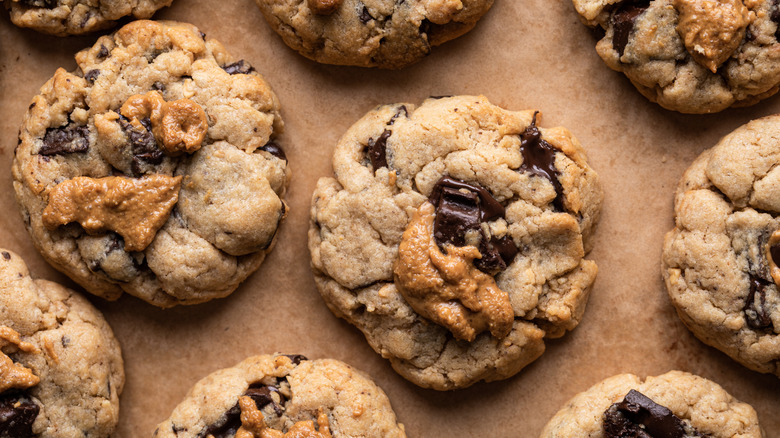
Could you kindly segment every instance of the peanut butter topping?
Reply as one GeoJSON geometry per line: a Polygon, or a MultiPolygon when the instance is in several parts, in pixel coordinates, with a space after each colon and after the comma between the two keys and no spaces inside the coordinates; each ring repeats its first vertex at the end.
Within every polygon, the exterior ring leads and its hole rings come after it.
{"type": "Polygon", "coordinates": [[[6,326],[0,326],[0,394],[10,389],[26,389],[38,384],[40,379],[33,374],[31,370],[13,362],[3,351],[5,348],[10,346],[18,350],[30,353],[36,353],[40,351],[33,345],[22,341],[18,332],[6,326]]]}
{"type": "Polygon", "coordinates": [[[473,341],[477,334],[488,329],[494,337],[502,338],[508,335],[512,327],[514,316],[508,295],[499,289],[493,277],[474,267],[473,260],[481,256],[478,249],[471,245],[459,247],[449,244],[445,246],[446,255],[439,249],[433,238],[433,226],[436,208],[429,202],[424,202],[417,211],[403,235],[399,248],[399,256],[394,265],[395,282],[398,289],[413,309],[423,316],[449,329],[457,339],[473,341]]]}
{"type": "Polygon", "coordinates": [[[342,2],[342,0],[306,0],[309,7],[315,14],[320,15],[329,15],[333,13],[338,9],[342,2]]]}
{"type": "Polygon", "coordinates": [[[682,37],[687,50],[698,63],[715,73],[720,65],[726,61],[739,46],[745,35],[746,28],[755,18],[755,13],[749,10],[741,0],[674,0],[674,6],[679,14],[677,30],[682,37]]]}
{"type": "Polygon", "coordinates": [[[187,99],[166,102],[158,91],[151,91],[143,95],[133,95],[122,105],[120,112],[123,116],[129,119],[134,128],[140,131],[146,130],[140,121],[148,117],[152,127],[152,132],[157,142],[163,145],[163,149],[168,155],[175,156],[185,153],[192,153],[200,148],[208,129],[208,120],[204,110],[197,104],[191,100],[187,99]]]}
{"type": "Polygon", "coordinates": [[[100,178],[79,177],[61,182],[50,190],[48,204],[43,212],[43,223],[49,230],[76,221],[91,235],[111,230],[123,236],[126,251],[142,251],[152,242],[158,230],[166,221],[177,201],[182,176],[151,175],[138,179],[117,176],[100,178]]]}
{"type": "Polygon", "coordinates": [[[776,230],[770,237],[765,250],[765,255],[769,265],[770,273],[776,285],[780,288],[780,266],[778,266],[778,262],[780,262],[780,230],[776,230]]]}
{"type": "Polygon", "coordinates": [[[303,421],[295,423],[286,433],[276,430],[268,428],[264,420],[262,412],[258,409],[254,400],[246,395],[239,398],[239,404],[241,411],[241,419],[242,425],[236,433],[235,438],[332,438],[329,429],[329,424],[327,415],[320,408],[317,420],[319,426],[319,430],[316,429],[313,421],[303,421]]]}

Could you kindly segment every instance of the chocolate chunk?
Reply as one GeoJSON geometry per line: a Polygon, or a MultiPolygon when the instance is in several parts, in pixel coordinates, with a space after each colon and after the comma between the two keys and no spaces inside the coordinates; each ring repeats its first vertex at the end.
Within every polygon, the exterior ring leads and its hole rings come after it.
{"type": "Polygon", "coordinates": [[[306,361],[309,359],[303,355],[295,354],[297,355],[284,355],[289,358],[290,358],[293,363],[293,364],[297,365],[301,363],[302,361],[306,361]]]}
{"type": "MultiPolygon", "coordinates": [[[[488,191],[481,187],[467,183],[445,176],[438,181],[432,190],[429,200],[436,208],[436,216],[434,220],[434,239],[441,248],[448,243],[457,246],[465,245],[466,233],[470,230],[482,233],[480,223],[504,217],[505,209],[488,191]]],[[[493,276],[503,270],[511,263],[518,251],[511,238],[507,236],[500,238],[492,236],[489,240],[483,235],[479,245],[479,250],[482,257],[475,260],[474,265],[479,269],[493,276]]]]}
{"type": "MultiPolygon", "coordinates": [[[[241,411],[239,404],[237,403],[227,411],[218,422],[205,428],[198,434],[198,438],[205,438],[211,435],[215,438],[233,438],[242,424],[240,419],[241,411]]],[[[283,414],[283,407],[276,403],[272,395],[275,392],[283,405],[287,399],[280,393],[276,387],[259,383],[251,385],[243,395],[251,397],[259,410],[272,403],[274,410],[277,415],[283,414]]]]}
{"type": "Polygon", "coordinates": [[[106,58],[109,54],[110,53],[106,46],[102,44],[97,54],[96,55],[97,58],[101,59],[106,58]]]}
{"type": "Polygon", "coordinates": [[[57,0],[21,0],[20,3],[29,7],[33,7],[51,9],[57,6],[57,0]]]}
{"type": "Polygon", "coordinates": [[[274,156],[283,160],[287,161],[286,155],[281,147],[276,143],[271,141],[266,144],[259,149],[269,153],[274,156]]]}
{"type": "Polygon", "coordinates": [[[390,130],[384,130],[382,134],[375,140],[374,138],[370,138],[368,142],[368,151],[369,157],[372,167],[375,171],[383,167],[388,167],[386,156],[386,142],[392,133],[390,130]]]}
{"type": "Polygon", "coordinates": [[[396,119],[402,115],[406,118],[408,118],[408,110],[405,105],[401,105],[396,111],[396,113],[395,113],[387,124],[388,125],[392,125],[394,124],[396,119]]]}
{"type": "Polygon", "coordinates": [[[97,69],[95,69],[88,71],[84,76],[84,77],[90,84],[94,83],[101,72],[97,69]]]}
{"type": "Polygon", "coordinates": [[[4,394],[0,400],[0,437],[28,438],[33,436],[32,430],[32,426],[40,410],[39,406],[19,393],[4,394]]]}
{"type": "Polygon", "coordinates": [[[43,144],[38,153],[45,156],[57,155],[81,152],[86,152],[89,148],[89,131],[87,127],[82,125],[80,126],[69,124],[64,127],[47,129],[43,139],[43,144]]]}
{"type": "Polygon", "coordinates": [[[523,162],[518,170],[547,178],[552,183],[556,193],[556,197],[553,201],[554,208],[558,211],[564,211],[563,202],[563,189],[558,177],[558,172],[555,168],[555,154],[559,151],[540,137],[542,136],[536,125],[536,113],[534,113],[531,125],[527,127],[521,135],[521,144],[520,148],[523,158],[523,162]]]}
{"type": "Polygon", "coordinates": [[[684,422],[669,409],[656,403],[641,393],[631,389],[622,402],[613,404],[604,414],[603,426],[606,438],[684,438],[686,434],[684,422]]]}
{"type": "Polygon", "coordinates": [[[770,254],[772,261],[775,265],[776,266],[780,266],[780,243],[775,243],[777,244],[772,245],[770,249],[770,254]]]}
{"type": "Polygon", "coordinates": [[[131,146],[132,160],[131,169],[135,175],[140,175],[142,172],[142,164],[146,163],[154,165],[162,163],[164,155],[162,151],[157,145],[155,138],[152,132],[150,119],[147,117],[139,120],[144,129],[138,131],[126,118],[122,117],[119,121],[121,126],[130,139],[131,146]]]}
{"type": "Polygon", "coordinates": [[[774,36],[775,35],[776,40],[780,41],[780,0],[772,0],[772,4],[770,8],[771,11],[770,16],[770,20],[776,24],[777,26],[774,36]]]}
{"type": "Polygon", "coordinates": [[[152,85],[152,89],[158,91],[162,92],[165,91],[166,87],[166,86],[163,82],[159,81],[155,81],[152,85]]]}
{"type": "MultiPolygon", "coordinates": [[[[749,327],[757,330],[772,329],[773,325],[767,306],[766,297],[766,288],[770,286],[769,283],[755,276],[750,276],[750,289],[744,309],[746,321],[749,327]]],[[[772,252],[772,258],[775,259],[775,254],[772,252]]],[[[770,251],[773,251],[774,245],[770,251]]]]}
{"type": "Polygon", "coordinates": [[[362,11],[359,17],[360,21],[364,24],[366,24],[371,20],[373,19],[368,10],[367,7],[364,6],[362,11]]]}
{"type": "Polygon", "coordinates": [[[613,28],[613,33],[612,44],[614,49],[618,52],[619,56],[623,56],[631,31],[633,30],[635,19],[647,9],[648,5],[647,1],[636,3],[628,1],[621,4],[615,11],[612,16],[613,28]]]}
{"type": "Polygon", "coordinates": [[[2,251],[2,257],[6,260],[10,260],[11,258],[11,254],[6,251],[2,251]]]}
{"type": "Polygon", "coordinates": [[[247,74],[256,70],[249,64],[249,63],[242,59],[241,60],[225,66],[223,68],[226,72],[232,75],[237,74],[247,74]]]}

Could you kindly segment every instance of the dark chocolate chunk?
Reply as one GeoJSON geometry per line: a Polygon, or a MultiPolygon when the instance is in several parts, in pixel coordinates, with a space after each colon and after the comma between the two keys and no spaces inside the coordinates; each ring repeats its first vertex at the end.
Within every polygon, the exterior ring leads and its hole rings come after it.
{"type": "Polygon", "coordinates": [[[274,141],[271,141],[266,144],[260,148],[260,149],[269,153],[274,156],[283,160],[287,161],[286,155],[281,147],[274,141]]]}
{"type": "Polygon", "coordinates": [[[10,260],[11,258],[11,257],[10,253],[6,251],[2,251],[2,257],[6,260],[10,260]]]}
{"type": "Polygon", "coordinates": [[[50,9],[55,7],[57,4],[57,0],[21,0],[20,3],[29,7],[33,7],[50,9]]]}
{"type": "MultiPolygon", "coordinates": [[[[767,305],[766,298],[766,288],[770,286],[769,283],[755,276],[750,276],[750,289],[744,309],[745,316],[748,326],[757,330],[772,329],[773,325],[767,305]]],[[[773,252],[772,257],[776,258],[773,252]]]]}
{"type": "Polygon", "coordinates": [[[97,54],[96,55],[97,58],[101,59],[105,58],[109,55],[109,51],[105,45],[101,44],[101,46],[97,54]]]}
{"type": "Polygon", "coordinates": [[[614,49],[618,52],[619,56],[623,55],[631,32],[634,27],[634,23],[637,17],[643,13],[648,7],[648,1],[636,3],[628,1],[621,4],[615,11],[612,16],[613,28],[613,33],[612,44],[614,49]]]}
{"type": "Polygon", "coordinates": [[[518,252],[518,250],[511,237],[505,235],[500,238],[492,236],[489,242],[484,238],[480,243],[479,249],[482,256],[480,259],[475,259],[474,263],[477,268],[491,275],[495,275],[505,269],[514,259],[518,252]]]}
{"type": "Polygon", "coordinates": [[[84,76],[84,77],[89,83],[93,84],[101,73],[99,69],[95,69],[88,71],[84,76]]]}
{"type": "Polygon", "coordinates": [[[437,99],[449,98],[453,96],[454,95],[437,95],[435,96],[429,96],[430,99],[437,99]]]}
{"type": "Polygon", "coordinates": [[[396,111],[396,113],[395,113],[387,124],[388,125],[392,125],[394,124],[396,119],[402,115],[406,118],[408,118],[408,110],[405,105],[401,105],[396,111]]]}
{"type": "Polygon", "coordinates": [[[638,391],[631,389],[622,402],[613,404],[604,414],[603,427],[607,438],[684,438],[686,434],[685,427],[681,419],[667,408],[658,404],[638,391]]]}
{"type": "Polygon", "coordinates": [[[780,41],[780,0],[772,0],[772,4],[770,8],[771,12],[770,13],[770,20],[776,24],[777,28],[775,32],[775,36],[776,40],[780,41]]]}
{"type": "MultiPolygon", "coordinates": [[[[205,428],[198,434],[198,438],[205,438],[211,435],[215,438],[230,438],[234,437],[237,431],[242,425],[240,418],[241,412],[240,405],[237,403],[227,411],[218,422],[205,428]]],[[[276,403],[271,395],[276,392],[282,404],[286,401],[285,397],[280,393],[276,387],[260,384],[252,384],[243,395],[251,397],[255,402],[258,410],[272,403],[274,410],[277,415],[283,414],[283,408],[276,403]]]]}
{"type": "Polygon", "coordinates": [[[370,138],[368,142],[368,154],[372,167],[375,171],[383,167],[388,167],[386,156],[386,142],[392,133],[390,130],[384,130],[382,134],[376,139],[370,138]]]}
{"type": "Polygon", "coordinates": [[[776,243],[770,247],[770,254],[772,261],[775,265],[776,266],[780,266],[780,243],[776,243]]]}
{"type": "Polygon", "coordinates": [[[166,87],[166,86],[163,82],[159,81],[155,81],[152,85],[152,89],[158,91],[165,91],[166,87]]]}
{"type": "Polygon", "coordinates": [[[66,335],[63,335],[61,338],[61,344],[63,348],[67,348],[69,345],[71,341],[70,337],[66,335]]]}
{"type": "Polygon", "coordinates": [[[443,246],[448,243],[457,246],[465,246],[465,234],[470,230],[480,230],[480,222],[479,196],[472,191],[462,191],[457,188],[445,186],[439,186],[436,196],[434,204],[436,208],[436,216],[434,220],[434,237],[439,245],[443,246]]]}
{"type": "Polygon", "coordinates": [[[225,66],[223,68],[226,72],[232,75],[237,74],[247,74],[255,70],[249,63],[242,59],[241,60],[225,66]]]}
{"type": "Polygon", "coordinates": [[[131,169],[136,175],[142,174],[142,164],[146,163],[154,165],[162,163],[164,155],[162,151],[157,145],[155,138],[152,132],[150,119],[147,117],[139,120],[144,129],[138,130],[126,119],[123,116],[119,121],[121,126],[129,138],[131,145],[132,160],[131,169]]]}
{"type": "Polygon", "coordinates": [[[368,23],[369,21],[373,19],[368,10],[367,7],[364,6],[359,17],[360,21],[364,24],[368,23]]]}
{"type": "Polygon", "coordinates": [[[54,128],[47,129],[43,139],[43,144],[38,153],[45,156],[84,152],[89,149],[89,131],[86,126],[69,124],[64,127],[54,128]]]}
{"type": "Polygon", "coordinates": [[[20,392],[3,394],[0,398],[0,437],[27,438],[33,436],[32,430],[32,426],[40,410],[39,406],[27,398],[20,392]]]}
{"type": "Polygon", "coordinates": [[[563,202],[563,189],[558,177],[558,172],[555,168],[555,154],[559,151],[540,137],[542,136],[536,125],[536,113],[534,113],[531,125],[527,127],[521,135],[521,144],[520,148],[523,158],[523,162],[518,171],[527,172],[539,176],[545,177],[552,183],[556,193],[556,197],[553,201],[554,208],[559,211],[564,211],[563,202]]]}
{"type": "Polygon", "coordinates": [[[293,363],[293,364],[297,365],[299,364],[303,361],[307,361],[309,359],[303,355],[297,354],[295,355],[284,355],[289,358],[290,358],[293,363]]]}

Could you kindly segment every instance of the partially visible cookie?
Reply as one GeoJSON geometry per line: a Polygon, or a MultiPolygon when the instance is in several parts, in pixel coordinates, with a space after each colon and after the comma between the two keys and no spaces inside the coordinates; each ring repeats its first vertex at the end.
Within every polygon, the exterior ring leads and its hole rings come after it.
{"type": "Polygon", "coordinates": [[[663,253],[663,274],[670,297],[684,323],[700,340],[721,350],[750,369],[780,376],[780,241],[780,144],[777,133],[780,122],[780,116],[770,116],[750,122],[724,137],[717,145],[701,154],[684,174],[678,186],[675,198],[675,228],[666,235],[663,253]]]}
{"type": "Polygon", "coordinates": [[[128,24],[112,35],[101,37],[93,47],[77,53],[78,70],[72,74],[59,69],[33,100],[23,122],[13,164],[14,186],[23,217],[35,245],[48,261],[92,293],[113,300],[125,292],[161,307],[198,303],[228,295],[261,264],[274,245],[276,232],[287,211],[283,198],[290,177],[285,153],[274,140],[283,127],[278,100],[266,81],[244,60],[234,60],[219,42],[209,39],[190,24],[141,20],[128,24]]]}
{"type": "Polygon", "coordinates": [[[396,69],[412,64],[430,53],[432,46],[436,46],[462,35],[471,30],[492,5],[493,0],[407,0],[403,1],[389,0],[255,0],[269,24],[282,37],[286,44],[304,56],[320,63],[396,69]]]}
{"type": "Polygon", "coordinates": [[[397,423],[396,417],[385,394],[369,377],[346,364],[332,359],[309,360],[299,355],[262,355],[248,358],[234,367],[216,371],[198,382],[189,392],[184,401],[175,408],[169,419],[159,424],[153,436],[157,438],[199,438],[203,437],[226,438],[292,438],[299,437],[322,438],[402,438],[406,436],[403,425],[397,423]]]}
{"type": "Polygon", "coordinates": [[[780,4],[774,0],[573,0],[575,7],[585,22],[592,27],[599,27],[606,33],[596,46],[597,52],[610,68],[625,74],[643,95],[666,108],[685,113],[714,113],[730,107],[751,105],[776,93],[780,84],[780,27],[780,4]]]}
{"type": "Polygon", "coordinates": [[[118,422],[119,399],[124,383],[124,372],[120,346],[102,315],[85,299],[73,291],[50,281],[32,279],[25,264],[19,256],[9,251],[0,249],[0,436],[17,438],[92,437],[108,437],[118,422]]]}
{"type": "Polygon", "coordinates": [[[548,423],[540,436],[542,438],[618,438],[637,437],[670,438],[762,438],[762,433],[755,410],[749,405],[735,399],[716,383],[701,377],[680,371],[671,371],[660,376],[643,379],[631,374],[622,374],[606,379],[574,397],[548,423]]]}
{"type": "Polygon", "coordinates": [[[127,16],[131,16],[135,18],[150,18],[158,9],[170,5],[173,0],[136,0],[114,1],[74,0],[4,0],[5,7],[10,11],[10,16],[13,23],[21,27],[31,28],[44,33],[61,36],[83,34],[111,27],[120,19],[127,16]]]}
{"type": "Polygon", "coordinates": [[[317,287],[331,310],[360,329],[375,350],[390,361],[397,372],[418,385],[443,390],[466,387],[478,381],[508,378],[544,352],[544,338],[559,337],[579,324],[597,270],[595,262],[583,258],[592,246],[592,234],[600,212],[602,194],[598,176],[588,164],[581,144],[565,128],[538,128],[538,112],[508,112],[475,95],[427,99],[419,107],[409,104],[382,105],[366,114],[339,141],[332,160],[336,178],[320,178],[312,198],[309,244],[317,287]]]}

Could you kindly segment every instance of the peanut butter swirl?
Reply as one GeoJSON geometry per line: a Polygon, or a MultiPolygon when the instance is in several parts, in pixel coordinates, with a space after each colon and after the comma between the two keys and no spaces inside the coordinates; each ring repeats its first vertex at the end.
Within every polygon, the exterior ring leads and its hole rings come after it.
{"type": "Polygon", "coordinates": [[[243,396],[239,398],[239,404],[241,411],[241,419],[242,425],[236,433],[235,438],[332,438],[329,428],[328,416],[320,409],[318,414],[317,421],[319,427],[318,431],[312,420],[296,422],[286,433],[280,431],[268,428],[264,420],[263,415],[252,398],[247,396],[243,396]]]}
{"type": "Polygon", "coordinates": [[[136,179],[118,176],[99,178],[79,177],[61,182],[51,189],[47,205],[43,212],[43,223],[49,230],[76,221],[90,234],[97,234],[108,230],[116,232],[123,237],[126,251],[142,251],[151,243],[160,227],[165,223],[177,201],[182,176],[151,175],[136,179]]]}
{"type": "Polygon", "coordinates": [[[395,284],[410,306],[423,316],[447,328],[458,339],[473,341],[478,333],[487,330],[495,337],[502,338],[508,335],[512,327],[514,316],[508,295],[499,289],[493,277],[474,267],[473,260],[481,257],[479,250],[473,245],[458,247],[451,244],[445,245],[446,254],[439,250],[433,236],[433,226],[436,208],[428,201],[420,206],[403,235],[399,248],[399,256],[394,265],[395,284]]]}
{"type": "Polygon", "coordinates": [[[29,343],[21,341],[19,333],[7,326],[0,326],[0,394],[10,389],[26,389],[38,384],[40,379],[33,374],[31,370],[13,362],[3,351],[3,350],[12,345],[15,349],[29,353],[36,353],[40,351],[33,345],[29,343]]]}

